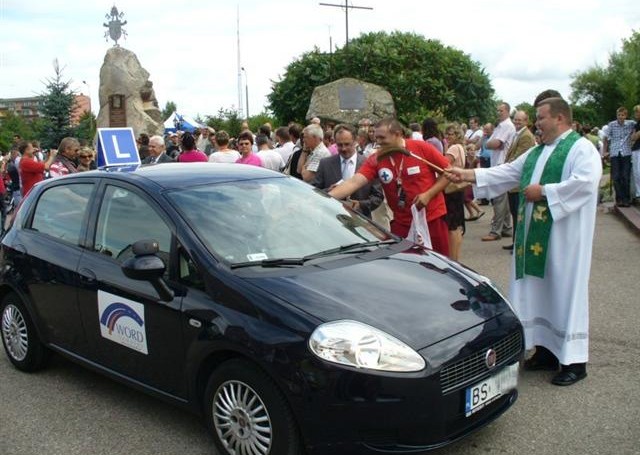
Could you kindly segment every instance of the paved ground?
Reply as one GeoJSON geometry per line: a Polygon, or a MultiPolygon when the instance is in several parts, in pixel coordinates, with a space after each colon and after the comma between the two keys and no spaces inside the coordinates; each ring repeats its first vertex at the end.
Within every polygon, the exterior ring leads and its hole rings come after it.
{"type": "MultiPolygon", "coordinates": [[[[572,387],[560,388],[549,384],[551,373],[522,373],[520,380],[520,400],[502,418],[471,437],[434,453],[438,455],[522,454],[549,455],[572,455],[595,454],[628,455],[640,453],[640,398],[639,385],[640,331],[640,282],[638,272],[640,253],[640,238],[613,212],[604,206],[598,215],[591,284],[591,359],[588,379],[572,387]]],[[[196,418],[171,406],[127,388],[58,358],[49,369],[38,374],[26,375],[15,370],[4,356],[0,354],[0,455],[83,455],[90,454],[127,455],[131,454],[194,455],[214,454],[209,435],[196,418]]],[[[463,246],[462,261],[507,288],[510,254],[499,248],[510,241],[481,242],[479,238],[488,232],[491,207],[481,220],[470,224],[463,246]]]]}

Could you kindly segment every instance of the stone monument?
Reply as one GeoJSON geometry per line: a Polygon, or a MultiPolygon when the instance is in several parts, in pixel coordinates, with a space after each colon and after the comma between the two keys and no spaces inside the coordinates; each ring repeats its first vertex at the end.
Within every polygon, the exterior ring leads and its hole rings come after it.
{"type": "Polygon", "coordinates": [[[311,98],[310,105],[306,117],[307,121],[316,116],[323,120],[339,123],[357,124],[360,119],[368,118],[374,122],[386,117],[395,115],[395,107],[391,94],[380,86],[351,78],[343,78],[315,88],[311,98]]]}
{"type": "Polygon", "coordinates": [[[123,14],[114,6],[107,18],[111,17],[111,21],[103,26],[110,28],[108,33],[115,42],[114,46],[107,51],[100,73],[99,98],[100,108],[97,120],[97,128],[114,127],[131,127],[136,137],[141,133],[152,135],[158,134],[162,135],[164,131],[161,114],[149,74],[141,65],[136,55],[132,52],[118,45],[117,41],[125,32],[121,27],[127,23],[121,21],[123,14]]]}

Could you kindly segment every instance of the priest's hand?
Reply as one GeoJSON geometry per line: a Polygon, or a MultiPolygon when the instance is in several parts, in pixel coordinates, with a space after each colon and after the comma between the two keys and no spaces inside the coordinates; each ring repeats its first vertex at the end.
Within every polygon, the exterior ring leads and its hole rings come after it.
{"type": "Polygon", "coordinates": [[[475,172],[471,169],[465,169],[458,167],[450,167],[444,169],[444,176],[450,181],[454,183],[469,182],[475,183],[475,172]]]}
{"type": "Polygon", "coordinates": [[[525,199],[529,202],[536,202],[542,200],[545,196],[543,193],[543,189],[542,185],[536,184],[531,184],[524,189],[524,193],[525,199]]]}

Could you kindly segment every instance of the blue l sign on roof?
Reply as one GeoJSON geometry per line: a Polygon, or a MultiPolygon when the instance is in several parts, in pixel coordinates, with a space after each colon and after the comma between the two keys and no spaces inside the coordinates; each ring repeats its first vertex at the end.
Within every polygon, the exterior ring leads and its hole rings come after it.
{"type": "Polygon", "coordinates": [[[140,164],[140,160],[134,135],[132,128],[98,128],[98,142],[97,146],[98,156],[98,167],[111,166],[116,166],[140,164]]]}

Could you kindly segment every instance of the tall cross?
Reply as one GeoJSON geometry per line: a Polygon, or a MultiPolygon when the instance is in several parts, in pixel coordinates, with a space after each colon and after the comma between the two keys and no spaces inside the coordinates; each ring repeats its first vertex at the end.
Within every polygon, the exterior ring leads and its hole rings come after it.
{"type": "Polygon", "coordinates": [[[370,7],[365,7],[349,5],[348,0],[344,0],[344,5],[340,4],[319,3],[320,5],[325,6],[344,8],[345,10],[346,34],[346,38],[345,47],[348,46],[349,38],[349,18],[348,20],[349,9],[357,9],[374,10],[370,7]]]}

